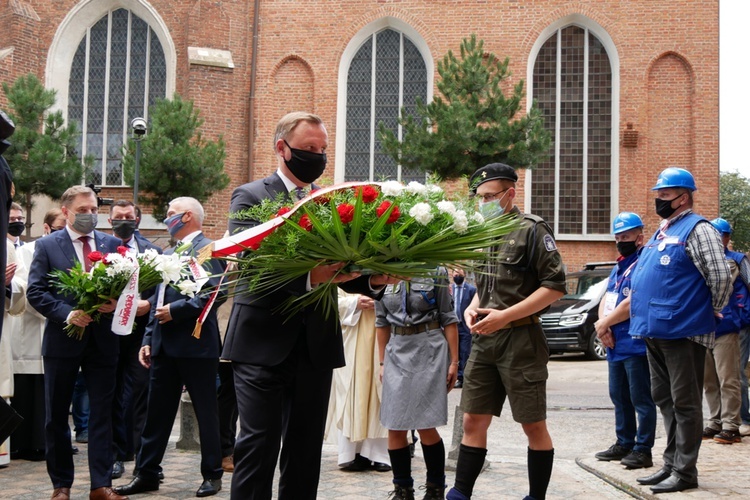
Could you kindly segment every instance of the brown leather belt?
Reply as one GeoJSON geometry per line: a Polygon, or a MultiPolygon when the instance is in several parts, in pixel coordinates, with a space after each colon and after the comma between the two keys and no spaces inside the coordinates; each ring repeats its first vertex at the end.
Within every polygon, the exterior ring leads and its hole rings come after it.
{"type": "Polygon", "coordinates": [[[429,331],[434,330],[440,328],[440,324],[439,321],[431,321],[433,322],[419,324],[417,325],[400,327],[402,326],[393,326],[393,333],[396,335],[411,335],[429,331]]]}
{"type": "MultiPolygon", "coordinates": [[[[514,328],[527,325],[540,323],[539,317],[535,315],[527,317],[516,320],[509,323],[498,331],[503,330],[514,328]]],[[[487,315],[478,315],[476,319],[477,322],[485,318],[487,315]]]]}
{"type": "Polygon", "coordinates": [[[528,317],[518,319],[520,320],[513,321],[508,324],[503,328],[501,330],[509,329],[527,325],[534,324],[538,324],[540,321],[538,316],[533,315],[528,317]]]}

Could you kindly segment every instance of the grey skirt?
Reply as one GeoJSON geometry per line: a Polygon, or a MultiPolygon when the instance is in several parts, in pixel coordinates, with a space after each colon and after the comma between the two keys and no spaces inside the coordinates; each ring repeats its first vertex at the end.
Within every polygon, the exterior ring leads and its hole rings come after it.
{"type": "Polygon", "coordinates": [[[449,348],[442,330],[438,329],[412,335],[391,335],[385,349],[381,411],[381,424],[391,430],[425,429],[447,425],[447,390],[446,383],[449,359],[449,348]]]}

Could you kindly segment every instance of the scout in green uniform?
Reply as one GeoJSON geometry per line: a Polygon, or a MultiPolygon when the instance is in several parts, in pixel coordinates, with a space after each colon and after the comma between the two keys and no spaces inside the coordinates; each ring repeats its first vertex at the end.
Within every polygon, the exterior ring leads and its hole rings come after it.
{"type": "Polygon", "coordinates": [[[528,214],[522,214],[514,204],[517,176],[513,168],[497,162],[481,168],[472,175],[469,185],[479,200],[480,210],[487,218],[509,212],[523,218],[520,228],[508,235],[499,247],[494,248],[495,256],[478,274],[476,295],[464,314],[474,336],[471,354],[465,369],[461,405],[464,412],[464,435],[459,450],[455,484],[445,497],[449,500],[464,500],[471,497],[474,484],[482,468],[486,454],[487,432],[493,415],[499,416],[504,402],[508,398],[514,420],[520,423],[529,441],[528,460],[530,492],[526,499],[544,500],[551,473],[554,453],[552,441],[546,426],[546,389],[548,350],[538,315],[566,292],[562,261],[550,229],[541,218],[528,214]]]}

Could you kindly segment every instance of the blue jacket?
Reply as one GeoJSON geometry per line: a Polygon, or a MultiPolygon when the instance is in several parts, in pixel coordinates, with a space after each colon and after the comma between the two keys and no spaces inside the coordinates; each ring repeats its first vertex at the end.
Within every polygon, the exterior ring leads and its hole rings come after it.
{"type": "Polygon", "coordinates": [[[704,279],[685,251],[686,240],[697,224],[705,219],[695,214],[691,213],[655,233],[642,250],[635,270],[632,277],[631,302],[631,325],[630,334],[634,336],[670,339],[684,338],[713,332],[716,328],[710,290],[704,279]]]}
{"type": "MultiPolygon", "coordinates": [[[[607,360],[611,362],[621,361],[636,356],[646,356],[646,346],[644,340],[634,338],[629,334],[630,324],[630,318],[611,326],[611,330],[615,338],[615,349],[607,348],[607,360]]],[[[607,286],[607,292],[618,294],[615,306],[618,305],[630,295],[632,273],[638,261],[638,252],[620,259],[611,271],[607,286]]]]}
{"type": "MultiPolygon", "coordinates": [[[[716,329],[716,335],[717,337],[730,333],[738,333],[743,327],[747,326],[750,319],[750,299],[748,295],[748,289],[741,276],[738,276],[734,281],[732,294],[728,303],[721,311],[723,317],[716,329]]],[[[742,253],[731,251],[725,248],[725,254],[727,258],[735,261],[739,270],[742,260],[747,257],[742,253]]]]}

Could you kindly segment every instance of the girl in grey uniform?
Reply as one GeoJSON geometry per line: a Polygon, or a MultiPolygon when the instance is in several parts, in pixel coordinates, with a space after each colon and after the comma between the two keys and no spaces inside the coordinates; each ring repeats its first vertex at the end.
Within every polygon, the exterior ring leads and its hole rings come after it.
{"type": "Polygon", "coordinates": [[[388,286],[381,301],[376,302],[376,325],[383,387],[381,409],[381,422],[388,430],[388,446],[392,467],[395,499],[414,499],[410,452],[406,435],[410,429],[418,429],[427,470],[424,500],[443,499],[445,486],[445,448],[436,427],[447,424],[447,392],[452,389],[457,379],[458,363],[458,342],[457,321],[446,271],[441,269],[437,278],[419,278],[388,286]]]}

